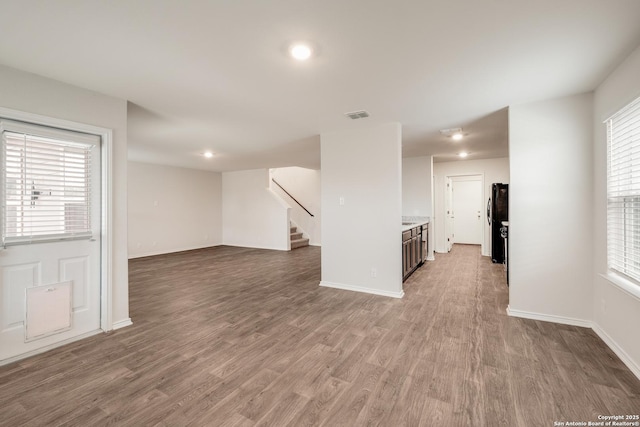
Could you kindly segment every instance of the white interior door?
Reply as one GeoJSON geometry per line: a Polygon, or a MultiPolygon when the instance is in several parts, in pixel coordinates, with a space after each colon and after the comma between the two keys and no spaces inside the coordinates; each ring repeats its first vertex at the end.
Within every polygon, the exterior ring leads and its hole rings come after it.
{"type": "Polygon", "coordinates": [[[463,177],[453,180],[453,189],[452,193],[453,205],[453,243],[472,244],[481,244],[482,242],[482,194],[482,180],[475,178],[466,178],[463,177]]]}
{"type": "Polygon", "coordinates": [[[454,242],[454,229],[453,202],[453,187],[451,178],[447,176],[446,180],[445,199],[446,214],[445,235],[446,239],[445,243],[447,252],[451,251],[452,246],[454,242]]]}
{"type": "Polygon", "coordinates": [[[0,362],[31,354],[100,330],[101,274],[100,269],[101,227],[100,138],[96,136],[5,121],[0,123],[2,134],[2,248],[0,254],[0,362]]]}

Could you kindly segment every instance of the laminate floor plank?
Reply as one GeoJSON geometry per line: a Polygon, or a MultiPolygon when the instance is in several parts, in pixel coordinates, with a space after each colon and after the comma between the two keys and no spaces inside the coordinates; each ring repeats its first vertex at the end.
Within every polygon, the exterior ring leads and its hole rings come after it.
{"type": "Polygon", "coordinates": [[[358,372],[358,376],[353,380],[343,394],[343,398],[335,405],[325,419],[321,421],[320,425],[328,427],[339,426],[354,426],[363,409],[367,404],[376,385],[380,380],[385,370],[381,367],[363,363],[358,372]]]}
{"type": "Polygon", "coordinates": [[[349,383],[343,381],[333,377],[329,377],[317,390],[314,395],[287,425],[291,427],[310,426],[318,426],[324,420],[331,409],[338,401],[338,400],[347,387],[349,383]]]}
{"type": "Polygon", "coordinates": [[[553,425],[555,421],[597,421],[597,415],[640,414],[640,382],[591,329],[508,317],[508,292],[502,267],[481,256],[478,246],[454,245],[453,250],[420,268],[404,283],[405,298],[396,299],[317,286],[320,280],[320,248],[308,247],[286,252],[224,246],[130,260],[130,326],[107,334],[100,334],[0,368],[0,426],[264,426],[513,426],[517,427],[553,425]]]}
{"type": "Polygon", "coordinates": [[[308,402],[308,399],[296,393],[288,392],[283,398],[278,400],[268,411],[255,425],[268,427],[271,426],[283,426],[288,424],[302,409],[308,402]]]}

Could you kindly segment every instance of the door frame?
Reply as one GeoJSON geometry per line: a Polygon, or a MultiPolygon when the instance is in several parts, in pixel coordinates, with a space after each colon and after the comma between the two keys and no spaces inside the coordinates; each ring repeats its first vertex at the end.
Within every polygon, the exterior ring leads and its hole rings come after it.
{"type": "MultiPolygon", "coordinates": [[[[445,187],[444,191],[445,203],[445,213],[446,211],[446,206],[453,206],[453,200],[447,200],[449,197],[449,193],[446,188],[446,183],[451,182],[452,187],[455,180],[455,178],[470,177],[478,177],[481,184],[481,193],[480,198],[481,202],[478,210],[482,213],[484,208],[485,192],[485,180],[484,173],[463,173],[461,174],[451,174],[445,176],[445,187]]],[[[486,240],[486,228],[483,221],[482,223],[481,254],[483,255],[485,254],[486,240]]],[[[448,231],[445,227],[445,238],[448,237],[448,231]]],[[[454,230],[450,230],[451,232],[454,230]]]]}
{"type": "MultiPolygon", "coordinates": [[[[105,332],[113,330],[112,302],[113,294],[112,264],[113,230],[113,196],[112,192],[113,172],[113,133],[112,129],[31,113],[0,107],[0,117],[2,118],[64,129],[101,136],[101,228],[100,281],[100,329],[105,332]]],[[[54,345],[55,346],[66,344],[70,340],[66,340],[54,345]]],[[[21,358],[30,356],[30,353],[16,357],[21,358]]],[[[35,352],[47,351],[48,347],[35,352]]],[[[78,339],[85,338],[86,334],[76,338],[78,339]]]]}

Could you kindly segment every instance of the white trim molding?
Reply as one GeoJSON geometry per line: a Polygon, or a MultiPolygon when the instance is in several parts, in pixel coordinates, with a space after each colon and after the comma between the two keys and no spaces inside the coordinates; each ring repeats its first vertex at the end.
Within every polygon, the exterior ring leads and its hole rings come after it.
{"type": "Polygon", "coordinates": [[[590,321],[568,317],[537,313],[511,309],[510,306],[507,306],[507,314],[512,317],[515,317],[529,319],[569,325],[581,327],[592,328],[592,324],[590,321]]]}
{"type": "Polygon", "coordinates": [[[508,305],[507,310],[508,316],[533,320],[537,320],[569,325],[588,328],[592,329],[603,341],[621,360],[632,372],[640,380],[640,367],[624,350],[621,346],[600,327],[597,323],[580,319],[544,314],[535,313],[511,309],[508,305]]]}
{"type": "Polygon", "coordinates": [[[372,294],[382,296],[402,299],[404,295],[404,291],[396,292],[380,290],[371,288],[337,283],[329,282],[325,281],[321,281],[319,286],[350,291],[372,294]]]}
{"type": "Polygon", "coordinates": [[[600,274],[600,276],[615,286],[619,289],[635,299],[640,301],[640,285],[633,281],[613,272],[609,271],[609,272],[600,274]]]}
{"type": "Polygon", "coordinates": [[[640,380],[640,366],[619,346],[617,342],[606,333],[595,321],[592,325],[592,328],[594,331],[605,343],[621,360],[632,372],[640,380]]]}
{"type": "Polygon", "coordinates": [[[101,134],[102,144],[101,163],[102,203],[102,253],[101,272],[102,276],[101,299],[101,327],[104,331],[108,331],[112,330],[113,324],[112,316],[113,308],[112,296],[113,292],[112,269],[113,225],[113,197],[112,193],[113,173],[112,167],[113,147],[112,131],[105,129],[101,134]]]}
{"type": "Polygon", "coordinates": [[[112,330],[115,330],[129,326],[131,326],[133,323],[130,317],[125,319],[112,323],[112,330]]]}
{"type": "Polygon", "coordinates": [[[157,251],[151,251],[132,254],[128,254],[128,260],[139,258],[161,255],[183,252],[198,250],[203,249],[214,248],[223,245],[221,244],[212,244],[214,245],[198,246],[194,246],[175,248],[168,249],[157,251]]]}

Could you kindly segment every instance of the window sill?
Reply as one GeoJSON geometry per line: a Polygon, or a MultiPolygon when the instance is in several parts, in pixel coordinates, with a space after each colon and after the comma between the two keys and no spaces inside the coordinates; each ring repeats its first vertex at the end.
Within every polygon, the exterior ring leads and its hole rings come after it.
{"type": "Polygon", "coordinates": [[[640,300],[640,284],[616,274],[611,272],[610,272],[600,274],[600,276],[608,281],[623,291],[636,299],[640,300]]]}

